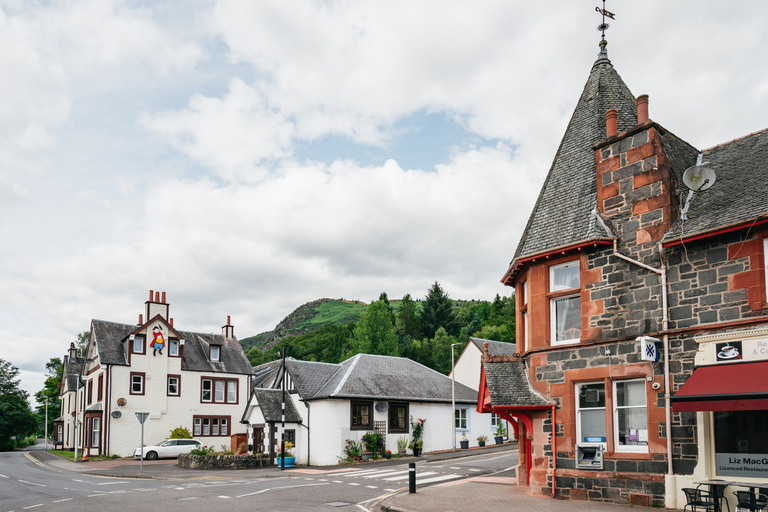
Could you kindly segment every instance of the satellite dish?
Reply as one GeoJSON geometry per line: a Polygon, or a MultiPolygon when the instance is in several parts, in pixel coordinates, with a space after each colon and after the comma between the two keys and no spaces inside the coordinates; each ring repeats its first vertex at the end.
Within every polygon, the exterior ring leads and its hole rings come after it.
{"type": "Polygon", "coordinates": [[[117,403],[118,406],[125,406],[127,402],[125,398],[118,398],[117,403]]]}
{"type": "Polygon", "coordinates": [[[114,419],[119,419],[122,415],[123,414],[119,411],[114,411],[111,413],[111,417],[114,419]]]}
{"type": "Polygon", "coordinates": [[[684,183],[689,189],[697,192],[710,188],[714,183],[716,179],[716,174],[712,169],[700,165],[696,165],[688,168],[684,173],[682,178],[684,183]]]}
{"type": "Polygon", "coordinates": [[[377,402],[375,406],[375,410],[382,413],[386,412],[389,408],[389,404],[385,402],[377,402]]]}

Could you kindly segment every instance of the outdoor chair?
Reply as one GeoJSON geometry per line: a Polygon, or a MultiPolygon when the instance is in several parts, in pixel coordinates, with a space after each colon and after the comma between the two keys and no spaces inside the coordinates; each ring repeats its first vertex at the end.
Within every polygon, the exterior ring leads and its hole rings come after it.
{"type": "Polygon", "coordinates": [[[735,491],[735,493],[737,500],[736,512],[740,510],[748,510],[752,512],[758,512],[766,509],[768,502],[768,497],[764,494],[755,494],[749,491],[735,491]]]}
{"type": "Polygon", "coordinates": [[[711,492],[696,488],[682,488],[683,491],[686,497],[687,503],[684,507],[684,511],[689,507],[691,507],[691,511],[694,512],[698,509],[702,508],[708,510],[715,510],[717,506],[714,495],[711,492]]]}
{"type": "MultiPolygon", "coordinates": [[[[728,485],[724,480],[722,484],[702,484],[696,487],[700,489],[701,485],[708,485],[710,489],[710,492],[714,492],[715,498],[719,505],[719,510],[722,511],[726,509],[730,512],[730,506],[728,501],[725,495],[725,490],[728,485]],[[722,505],[725,504],[725,507],[722,505]]],[[[713,483],[720,480],[712,480],[713,483]]]]}

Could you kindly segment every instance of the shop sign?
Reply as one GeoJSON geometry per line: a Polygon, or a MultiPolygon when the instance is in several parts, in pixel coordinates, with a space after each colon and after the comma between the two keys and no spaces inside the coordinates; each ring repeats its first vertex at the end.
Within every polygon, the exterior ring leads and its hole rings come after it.
{"type": "Polygon", "coordinates": [[[768,476],[768,454],[732,453],[715,453],[715,459],[717,467],[717,476],[756,477],[764,477],[768,476]]]}

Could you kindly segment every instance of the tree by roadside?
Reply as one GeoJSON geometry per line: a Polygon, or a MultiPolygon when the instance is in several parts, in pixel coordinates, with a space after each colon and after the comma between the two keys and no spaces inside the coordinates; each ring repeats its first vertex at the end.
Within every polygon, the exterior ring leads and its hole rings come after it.
{"type": "Polygon", "coordinates": [[[27,392],[19,388],[19,369],[0,357],[0,452],[15,448],[11,438],[17,436],[25,437],[35,433],[37,426],[37,421],[29,406],[27,392]]]}
{"type": "Polygon", "coordinates": [[[50,359],[46,366],[47,377],[44,383],[43,389],[35,393],[35,400],[39,404],[37,413],[40,418],[40,428],[38,434],[42,436],[45,431],[45,404],[48,403],[48,432],[50,436],[53,431],[53,421],[59,414],[59,406],[60,386],[62,382],[63,372],[63,364],[61,359],[57,357],[50,359]]]}
{"type": "Polygon", "coordinates": [[[421,322],[423,331],[423,335],[427,338],[433,338],[440,327],[444,328],[448,334],[453,334],[456,329],[456,323],[454,313],[454,306],[448,295],[436,281],[429,289],[422,306],[421,322]]]}

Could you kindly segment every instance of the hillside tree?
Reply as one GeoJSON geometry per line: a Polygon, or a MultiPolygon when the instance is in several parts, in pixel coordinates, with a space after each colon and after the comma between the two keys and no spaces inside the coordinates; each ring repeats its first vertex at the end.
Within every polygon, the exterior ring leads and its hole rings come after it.
{"type": "Polygon", "coordinates": [[[433,338],[440,327],[445,328],[446,332],[450,334],[456,330],[456,324],[453,311],[453,304],[449,298],[448,294],[443,290],[439,283],[435,281],[428,291],[428,293],[422,305],[422,309],[421,322],[424,336],[428,338],[433,338]]]}
{"type": "Polygon", "coordinates": [[[397,336],[391,318],[388,304],[382,300],[374,302],[368,306],[355,326],[353,337],[348,357],[361,353],[395,356],[398,356],[398,349],[397,336]]]}

